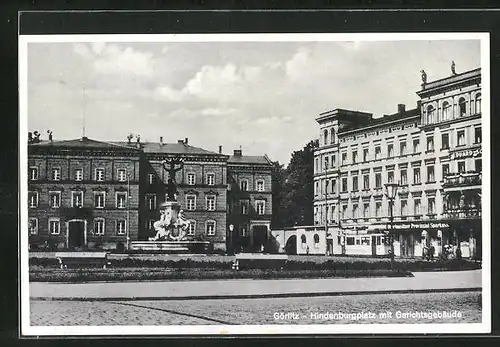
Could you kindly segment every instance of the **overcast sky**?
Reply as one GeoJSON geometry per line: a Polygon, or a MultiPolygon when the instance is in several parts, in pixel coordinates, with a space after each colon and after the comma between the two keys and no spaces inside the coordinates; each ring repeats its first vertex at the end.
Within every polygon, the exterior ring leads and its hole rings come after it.
{"type": "Polygon", "coordinates": [[[245,155],[266,155],[287,165],[292,151],[301,149],[309,140],[317,137],[318,129],[315,119],[319,113],[336,108],[345,108],[373,113],[375,117],[396,112],[398,103],[406,104],[408,109],[415,107],[421,82],[420,70],[425,69],[429,81],[449,76],[451,60],[455,60],[457,73],[480,67],[480,40],[458,41],[339,42],[222,42],[178,43],[29,43],[28,48],[28,126],[30,131],[39,130],[46,139],[46,130],[51,129],[55,140],[78,138],[82,136],[82,115],[85,114],[86,136],[98,140],[125,140],[128,133],[140,134],[143,141],[158,141],[161,135],[166,143],[188,137],[191,145],[214,151],[222,144],[224,153],[229,154],[241,145],[245,155]]]}

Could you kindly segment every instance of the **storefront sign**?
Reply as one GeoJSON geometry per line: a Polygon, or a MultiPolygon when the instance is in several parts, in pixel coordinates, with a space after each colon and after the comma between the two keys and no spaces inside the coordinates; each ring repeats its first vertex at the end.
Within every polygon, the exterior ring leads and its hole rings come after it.
{"type": "MultiPolygon", "coordinates": [[[[417,223],[410,222],[408,223],[396,223],[393,225],[393,229],[396,230],[426,229],[445,229],[450,227],[448,223],[432,222],[421,223],[415,222],[417,223]]],[[[389,222],[385,224],[375,224],[368,226],[368,230],[384,230],[392,228],[389,222]]]]}
{"type": "Polygon", "coordinates": [[[471,149],[455,152],[450,154],[450,158],[451,160],[455,159],[458,159],[470,157],[476,157],[481,155],[482,153],[482,149],[480,148],[476,148],[478,149],[471,149]]]}

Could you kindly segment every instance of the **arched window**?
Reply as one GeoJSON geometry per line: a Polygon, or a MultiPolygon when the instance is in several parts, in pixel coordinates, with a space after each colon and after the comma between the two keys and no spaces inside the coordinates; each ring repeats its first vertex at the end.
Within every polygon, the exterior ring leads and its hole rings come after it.
{"type": "Polygon", "coordinates": [[[480,114],[481,112],[481,95],[479,92],[477,95],[476,93],[475,104],[475,114],[480,114]]]}
{"type": "Polygon", "coordinates": [[[315,244],[319,243],[319,235],[318,234],[314,234],[314,242],[315,244]]]}
{"type": "Polygon", "coordinates": [[[466,102],[465,98],[460,98],[459,101],[459,113],[460,117],[461,117],[466,115],[466,102]]]}
{"type": "Polygon", "coordinates": [[[430,104],[427,108],[427,120],[426,124],[432,124],[434,122],[434,118],[435,110],[433,106],[431,105],[430,104]]]}
{"type": "Polygon", "coordinates": [[[330,142],[331,144],[335,143],[335,131],[332,127],[330,131],[330,142]]]}
{"type": "Polygon", "coordinates": [[[442,105],[442,120],[445,121],[451,119],[451,106],[448,102],[444,101],[442,105]]]}
{"type": "Polygon", "coordinates": [[[324,140],[323,144],[326,145],[327,143],[328,136],[328,132],[325,128],[324,133],[324,140]]]}
{"type": "Polygon", "coordinates": [[[303,234],[301,236],[301,243],[304,244],[306,243],[306,236],[307,235],[303,234]]]}

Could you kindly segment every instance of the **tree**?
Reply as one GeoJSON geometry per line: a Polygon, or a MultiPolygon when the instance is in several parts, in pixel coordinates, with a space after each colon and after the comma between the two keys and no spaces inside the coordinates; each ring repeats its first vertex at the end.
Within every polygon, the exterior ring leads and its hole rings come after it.
{"type": "Polygon", "coordinates": [[[273,228],[288,227],[298,225],[313,225],[313,201],[314,197],[313,182],[313,178],[314,150],[317,146],[317,141],[310,141],[303,149],[292,153],[291,160],[285,171],[283,166],[276,162],[273,165],[273,217],[272,222],[273,228]]]}

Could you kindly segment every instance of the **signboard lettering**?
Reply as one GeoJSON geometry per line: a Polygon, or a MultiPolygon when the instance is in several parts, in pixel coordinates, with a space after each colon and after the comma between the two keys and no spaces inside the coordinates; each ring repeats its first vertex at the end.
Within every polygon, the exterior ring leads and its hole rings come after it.
{"type": "Polygon", "coordinates": [[[482,149],[480,148],[476,148],[478,149],[470,149],[452,153],[450,155],[450,159],[457,159],[471,157],[476,157],[482,154],[482,149]]]}

